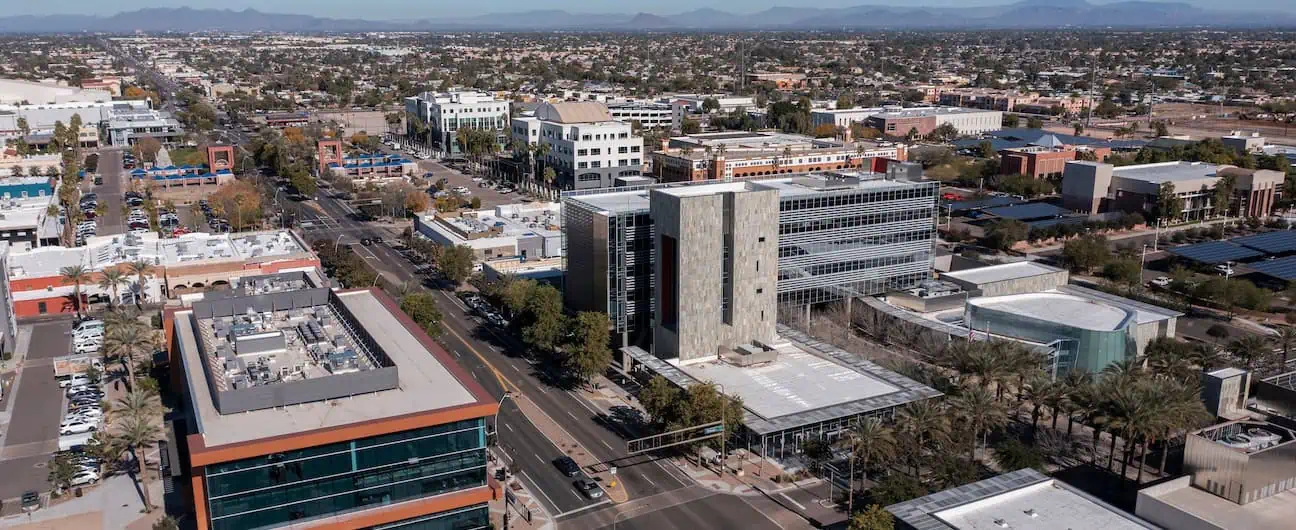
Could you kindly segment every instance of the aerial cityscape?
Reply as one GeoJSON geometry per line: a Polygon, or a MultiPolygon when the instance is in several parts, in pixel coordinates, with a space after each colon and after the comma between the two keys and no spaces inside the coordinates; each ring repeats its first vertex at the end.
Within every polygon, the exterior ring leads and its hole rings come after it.
{"type": "Polygon", "coordinates": [[[1296,522],[1296,8],[1290,0],[1144,1],[1045,0],[752,2],[486,2],[452,7],[401,0],[68,3],[14,5],[0,17],[0,528],[23,530],[556,530],[560,529],[919,530],[1071,529],[1274,530],[1296,522]]]}

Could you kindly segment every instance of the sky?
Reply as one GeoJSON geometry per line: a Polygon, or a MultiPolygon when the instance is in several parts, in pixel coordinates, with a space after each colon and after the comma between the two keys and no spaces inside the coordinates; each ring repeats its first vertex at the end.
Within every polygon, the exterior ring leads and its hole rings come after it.
{"type": "MultiPolygon", "coordinates": [[[[307,14],[323,17],[383,20],[405,17],[422,18],[468,16],[499,12],[516,12],[540,9],[563,9],[573,12],[596,13],[602,12],[623,13],[646,11],[654,14],[667,15],[704,7],[739,13],[750,13],[776,6],[807,6],[804,2],[793,0],[657,0],[648,4],[628,3],[623,0],[477,0],[473,2],[454,2],[447,0],[122,0],[60,0],[56,2],[22,2],[14,0],[14,5],[8,6],[0,16],[15,15],[81,14],[104,15],[150,7],[225,8],[239,10],[252,7],[264,12],[307,14]]],[[[948,7],[953,6],[1002,5],[1016,0],[818,0],[812,4],[819,7],[846,7],[859,5],[932,6],[948,7]]],[[[1233,10],[1274,10],[1296,12],[1296,0],[1230,0],[1226,4],[1218,0],[1179,0],[1199,7],[1220,9],[1224,5],[1233,10]]],[[[1110,3],[1116,0],[1089,0],[1095,4],[1110,3]]]]}

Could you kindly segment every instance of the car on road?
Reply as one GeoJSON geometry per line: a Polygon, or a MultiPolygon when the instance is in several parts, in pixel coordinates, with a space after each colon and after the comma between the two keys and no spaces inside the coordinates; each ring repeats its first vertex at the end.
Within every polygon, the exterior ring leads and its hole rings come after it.
{"type": "Polygon", "coordinates": [[[1229,264],[1220,264],[1215,266],[1215,270],[1222,275],[1233,275],[1234,271],[1229,264]]]}
{"type": "Polygon", "coordinates": [[[604,494],[602,488],[593,480],[587,477],[585,477],[575,481],[574,483],[577,489],[589,499],[594,499],[601,498],[604,494]]]}
{"type": "Polygon", "coordinates": [[[558,470],[569,477],[577,477],[581,472],[581,468],[571,457],[563,456],[554,460],[553,463],[558,470]]]}
{"type": "Polygon", "coordinates": [[[36,491],[25,491],[21,496],[21,507],[24,512],[32,512],[40,509],[41,503],[40,494],[36,491]]]}
{"type": "Polygon", "coordinates": [[[1150,281],[1151,284],[1161,287],[1168,287],[1172,282],[1171,278],[1164,276],[1160,276],[1150,281]]]}
{"type": "Polygon", "coordinates": [[[515,190],[514,188],[507,186],[505,186],[498,189],[497,192],[501,194],[509,194],[514,192],[515,190]]]}
{"type": "Polygon", "coordinates": [[[363,246],[370,246],[373,244],[373,240],[372,240],[368,238],[364,238],[360,241],[363,246]]]}

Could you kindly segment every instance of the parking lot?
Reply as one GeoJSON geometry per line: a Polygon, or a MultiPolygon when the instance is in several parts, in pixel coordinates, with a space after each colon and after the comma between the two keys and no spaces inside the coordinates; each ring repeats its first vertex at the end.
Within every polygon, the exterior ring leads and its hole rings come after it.
{"type": "Polygon", "coordinates": [[[5,428],[4,446],[0,454],[0,499],[13,499],[30,490],[44,490],[48,488],[48,466],[50,455],[57,451],[63,401],[62,393],[54,377],[53,358],[68,354],[70,347],[69,325],[66,320],[32,325],[20,333],[19,349],[22,345],[24,332],[30,339],[26,357],[15,381],[14,395],[9,400],[10,421],[5,428]]]}

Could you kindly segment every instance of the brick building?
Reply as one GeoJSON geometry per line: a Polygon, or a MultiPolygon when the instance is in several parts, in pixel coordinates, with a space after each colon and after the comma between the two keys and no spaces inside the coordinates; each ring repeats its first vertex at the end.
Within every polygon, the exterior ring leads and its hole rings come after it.
{"type": "Polygon", "coordinates": [[[1034,145],[1023,147],[1000,150],[1000,174],[1005,175],[1021,174],[1039,178],[1061,179],[1068,161],[1084,160],[1085,153],[1091,154],[1094,160],[1103,161],[1111,154],[1110,148],[1103,147],[1089,148],[1080,148],[1060,144],[1058,145],[1034,145]]]}

